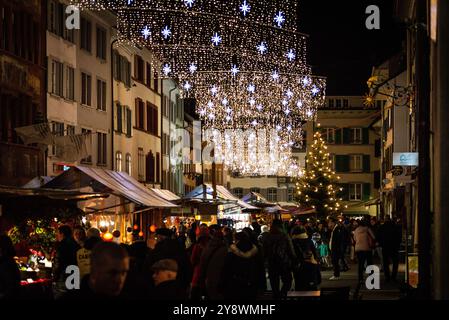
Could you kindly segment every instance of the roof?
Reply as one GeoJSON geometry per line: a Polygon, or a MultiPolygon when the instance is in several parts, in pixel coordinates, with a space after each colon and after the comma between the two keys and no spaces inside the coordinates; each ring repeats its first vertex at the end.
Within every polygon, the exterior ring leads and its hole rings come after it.
{"type": "Polygon", "coordinates": [[[176,201],[181,200],[181,198],[172,192],[168,190],[163,189],[159,189],[153,188],[154,189],[150,189],[154,192],[159,196],[168,201],[176,201]]]}
{"type": "MultiPolygon", "coordinates": [[[[218,200],[225,200],[237,203],[242,209],[249,210],[258,210],[260,209],[244,202],[236,197],[228,190],[224,186],[218,185],[216,186],[217,196],[218,200]]],[[[184,199],[190,200],[191,199],[196,199],[200,200],[205,198],[208,200],[213,200],[213,187],[209,184],[205,184],[206,188],[206,195],[204,195],[204,184],[197,187],[185,196],[184,199]]]]}
{"type": "Polygon", "coordinates": [[[54,177],[46,176],[37,176],[31,180],[26,184],[21,187],[24,188],[39,188],[41,187],[52,180],[53,178],[54,177]]]}
{"type": "Polygon", "coordinates": [[[20,197],[42,197],[55,200],[68,200],[83,201],[95,198],[105,198],[110,195],[103,193],[99,193],[81,192],[77,190],[62,190],[58,189],[36,188],[25,188],[5,186],[0,186],[0,199],[8,199],[20,197]]]}
{"type": "Polygon", "coordinates": [[[268,201],[268,200],[259,193],[254,192],[250,192],[241,199],[244,202],[257,207],[259,208],[272,207],[276,206],[276,204],[268,201]]]}
{"type": "Polygon", "coordinates": [[[160,196],[155,192],[147,188],[125,172],[117,172],[105,169],[80,166],[75,166],[55,178],[44,186],[48,188],[61,188],[65,189],[72,188],[79,188],[87,186],[91,186],[95,190],[102,190],[109,189],[115,194],[123,197],[137,204],[148,207],[161,208],[174,208],[178,206],[168,201],[160,196]]]}

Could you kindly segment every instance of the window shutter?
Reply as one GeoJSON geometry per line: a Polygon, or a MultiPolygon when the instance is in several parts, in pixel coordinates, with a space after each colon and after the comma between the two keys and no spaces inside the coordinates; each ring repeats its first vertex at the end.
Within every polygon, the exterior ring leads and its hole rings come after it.
{"type": "Polygon", "coordinates": [[[127,123],[127,136],[130,137],[131,137],[132,133],[131,135],[132,125],[131,110],[128,108],[126,108],[127,117],[126,115],[127,123]]]}
{"type": "Polygon", "coordinates": [[[118,80],[117,73],[117,64],[118,56],[117,58],[117,53],[114,49],[112,57],[113,69],[113,76],[115,80],[118,80]]]}
{"type": "Polygon", "coordinates": [[[344,128],[342,129],[343,131],[343,140],[342,144],[350,144],[350,142],[351,130],[348,128],[344,128]]]}
{"type": "Polygon", "coordinates": [[[342,135],[341,130],[340,128],[336,128],[335,131],[335,144],[340,144],[343,142],[341,141],[342,135]]]}
{"type": "Polygon", "coordinates": [[[350,172],[350,157],[345,155],[344,157],[343,155],[343,172],[350,172]]]}
{"type": "Polygon", "coordinates": [[[349,156],[343,155],[336,155],[335,158],[336,163],[335,164],[336,168],[336,172],[342,172],[342,173],[351,171],[350,170],[350,161],[349,156]]]}
{"type": "Polygon", "coordinates": [[[371,184],[369,183],[364,183],[363,186],[363,201],[368,201],[370,200],[371,190],[371,184]]]}
{"type": "Polygon", "coordinates": [[[376,170],[378,171],[374,171],[374,188],[376,189],[380,189],[381,184],[380,183],[380,170],[376,170]]]}
{"type": "Polygon", "coordinates": [[[349,184],[339,184],[338,187],[343,189],[342,191],[338,191],[337,193],[337,197],[342,199],[342,201],[349,201],[349,184]]]}
{"type": "Polygon", "coordinates": [[[381,141],[380,139],[376,139],[375,144],[375,157],[378,158],[381,156],[381,141]]]}
{"type": "Polygon", "coordinates": [[[122,117],[122,106],[119,104],[117,104],[117,122],[118,124],[117,131],[121,133],[123,132],[122,117]]]}
{"type": "Polygon", "coordinates": [[[370,171],[371,173],[370,162],[370,156],[368,155],[363,155],[363,172],[369,173],[370,171]]]}
{"type": "Polygon", "coordinates": [[[134,78],[138,79],[138,57],[136,54],[134,57],[134,78]]]}
{"type": "Polygon", "coordinates": [[[369,144],[369,129],[367,128],[363,128],[362,131],[362,141],[364,145],[369,144]]]}

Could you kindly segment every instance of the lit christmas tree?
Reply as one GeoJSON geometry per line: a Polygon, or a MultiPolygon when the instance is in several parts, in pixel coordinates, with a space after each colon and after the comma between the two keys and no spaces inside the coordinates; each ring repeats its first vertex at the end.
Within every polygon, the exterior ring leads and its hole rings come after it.
{"type": "Polygon", "coordinates": [[[311,208],[315,209],[319,220],[331,215],[337,215],[341,213],[343,209],[343,205],[341,203],[342,199],[338,197],[338,193],[343,190],[338,185],[339,178],[332,169],[332,162],[330,159],[330,155],[327,151],[327,147],[319,132],[314,133],[314,142],[306,156],[306,167],[302,176],[297,183],[296,199],[299,203],[302,209],[311,208]]]}

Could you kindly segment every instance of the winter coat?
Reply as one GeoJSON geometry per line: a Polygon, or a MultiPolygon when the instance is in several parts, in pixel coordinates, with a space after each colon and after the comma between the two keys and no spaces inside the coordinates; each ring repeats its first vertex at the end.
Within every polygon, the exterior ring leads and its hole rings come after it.
{"type": "Polygon", "coordinates": [[[329,243],[329,247],[332,254],[342,254],[344,250],[344,231],[340,225],[338,225],[332,230],[334,231],[331,230],[329,243]]]}
{"type": "Polygon", "coordinates": [[[205,249],[202,255],[200,265],[201,274],[200,276],[201,282],[205,283],[207,292],[209,299],[213,300],[222,299],[222,295],[217,292],[220,280],[226,257],[228,253],[228,249],[224,240],[219,238],[213,238],[205,249]]]}
{"type": "Polygon", "coordinates": [[[155,287],[152,296],[152,300],[161,301],[187,301],[187,296],[186,291],[180,285],[178,281],[175,280],[171,281],[166,281],[162,283],[155,287]]]}
{"type": "Polygon", "coordinates": [[[76,252],[77,264],[80,270],[80,277],[82,278],[86,275],[90,273],[90,265],[91,267],[90,258],[91,252],[94,246],[98,243],[102,241],[101,238],[95,237],[91,237],[86,240],[83,247],[76,252]]]}
{"type": "Polygon", "coordinates": [[[400,247],[402,240],[402,230],[400,225],[398,225],[391,221],[388,221],[379,227],[378,234],[378,240],[379,244],[384,250],[389,251],[398,251],[400,247]]]}
{"type": "Polygon", "coordinates": [[[17,298],[18,292],[19,294],[21,275],[20,277],[20,272],[16,262],[15,262],[13,258],[0,258],[0,300],[10,298],[17,298]]]}
{"type": "Polygon", "coordinates": [[[269,269],[274,270],[280,272],[291,272],[291,271],[296,260],[296,257],[291,240],[287,235],[277,230],[271,230],[269,234],[266,237],[263,243],[263,247],[264,257],[269,269]]]}
{"type": "Polygon", "coordinates": [[[204,240],[205,241],[199,241],[194,245],[191,256],[190,261],[193,268],[192,287],[199,287],[204,288],[205,283],[201,281],[201,257],[207,246],[208,241],[204,240]]]}
{"type": "Polygon", "coordinates": [[[66,268],[71,265],[77,265],[77,259],[76,254],[80,247],[73,238],[65,238],[57,244],[55,260],[53,267],[53,274],[55,281],[65,281],[67,275],[65,272],[66,268]]]}
{"type": "Polygon", "coordinates": [[[256,299],[258,291],[261,286],[259,276],[258,276],[263,268],[263,264],[262,261],[258,261],[257,256],[258,251],[257,247],[253,245],[251,249],[245,252],[241,250],[235,245],[230,245],[229,252],[226,257],[222,275],[220,287],[223,289],[225,299],[238,300],[243,300],[247,299],[252,300],[256,299]]]}
{"type": "Polygon", "coordinates": [[[366,251],[371,251],[373,247],[370,247],[370,236],[373,241],[375,239],[374,235],[372,231],[369,227],[364,226],[360,226],[354,231],[355,251],[355,252],[366,251]]]}
{"type": "Polygon", "coordinates": [[[316,248],[313,243],[313,241],[309,239],[307,234],[305,233],[303,234],[297,235],[293,235],[292,238],[293,248],[294,246],[296,256],[299,263],[303,263],[308,253],[311,253],[316,261],[318,261],[319,257],[317,253],[316,248]]]}

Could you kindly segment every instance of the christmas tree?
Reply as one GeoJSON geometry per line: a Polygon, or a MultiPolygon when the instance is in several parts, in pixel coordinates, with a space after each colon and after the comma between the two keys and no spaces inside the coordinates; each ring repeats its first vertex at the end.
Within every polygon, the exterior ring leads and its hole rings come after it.
{"type": "Polygon", "coordinates": [[[343,190],[336,184],[340,179],[332,169],[332,162],[325,143],[319,131],[314,134],[314,142],[308,151],[306,158],[306,167],[302,176],[297,183],[297,188],[296,199],[299,203],[302,209],[311,208],[315,210],[319,219],[325,218],[331,215],[337,215],[342,212],[343,208],[341,203],[342,199],[338,197],[338,193],[343,190]]]}

